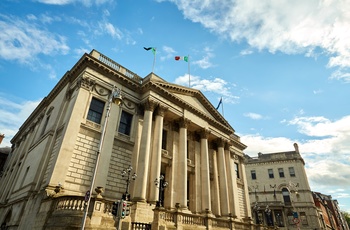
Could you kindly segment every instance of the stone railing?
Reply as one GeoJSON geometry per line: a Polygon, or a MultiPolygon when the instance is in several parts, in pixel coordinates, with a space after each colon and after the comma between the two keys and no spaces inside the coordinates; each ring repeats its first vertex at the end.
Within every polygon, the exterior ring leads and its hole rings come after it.
{"type": "Polygon", "coordinates": [[[236,219],[233,216],[217,218],[209,212],[204,214],[193,214],[182,212],[179,210],[172,211],[161,208],[155,208],[154,211],[154,219],[152,225],[152,229],[189,229],[194,229],[192,228],[201,229],[210,229],[214,230],[231,229],[240,229],[245,230],[260,229],[260,227],[252,223],[251,219],[244,219],[243,221],[236,219]]]}
{"type": "Polygon", "coordinates": [[[84,197],[78,196],[63,196],[56,199],[56,206],[55,210],[72,210],[83,211],[85,206],[85,204],[84,197]]]}
{"type": "Polygon", "coordinates": [[[127,77],[140,84],[142,83],[143,79],[135,73],[125,68],[117,63],[111,59],[95,50],[94,50],[89,54],[96,58],[100,61],[112,68],[120,73],[124,74],[127,77]]]}

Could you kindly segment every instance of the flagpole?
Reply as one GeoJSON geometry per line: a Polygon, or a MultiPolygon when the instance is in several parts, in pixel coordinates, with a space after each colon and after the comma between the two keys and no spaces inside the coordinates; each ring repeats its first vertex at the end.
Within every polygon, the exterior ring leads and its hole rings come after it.
{"type": "Polygon", "coordinates": [[[188,67],[189,81],[189,89],[191,87],[190,78],[190,58],[188,54],[188,67]]]}
{"type": "Polygon", "coordinates": [[[224,108],[223,104],[222,97],[221,98],[222,104],[221,102],[222,110],[222,115],[224,118],[224,108]]]}
{"type": "Polygon", "coordinates": [[[156,59],[156,48],[153,49],[155,49],[154,56],[153,64],[152,69],[152,74],[154,72],[154,68],[156,59]]]}

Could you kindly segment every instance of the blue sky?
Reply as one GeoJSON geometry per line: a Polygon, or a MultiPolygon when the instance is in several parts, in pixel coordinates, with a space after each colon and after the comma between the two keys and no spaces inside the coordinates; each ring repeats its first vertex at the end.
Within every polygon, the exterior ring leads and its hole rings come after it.
{"type": "Polygon", "coordinates": [[[77,61],[85,53],[95,49],[142,77],[152,72],[153,54],[142,47],[157,47],[157,52],[154,72],[169,82],[188,86],[188,64],[183,61],[174,61],[175,56],[190,56],[190,71],[191,87],[201,90],[215,107],[223,97],[223,106],[218,109],[230,123],[247,147],[245,153],[255,157],[258,152],[267,153],[294,150],[293,143],[298,143],[300,151],[306,163],[306,170],[312,190],[330,195],[340,203],[341,209],[350,212],[350,113],[348,103],[350,96],[350,32],[350,2],[346,0],[309,1],[299,0],[292,1],[280,0],[263,1],[257,0],[141,0],[30,0],[26,1],[12,0],[1,0],[0,5],[0,113],[0,132],[6,135],[0,147],[10,146],[10,140],[24,121],[38,104],[51,90],[58,81],[77,61]]]}

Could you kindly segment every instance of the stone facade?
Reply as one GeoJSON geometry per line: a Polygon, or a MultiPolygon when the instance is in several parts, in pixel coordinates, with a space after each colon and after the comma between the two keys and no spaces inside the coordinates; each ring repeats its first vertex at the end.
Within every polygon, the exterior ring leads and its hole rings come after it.
{"type": "Polygon", "coordinates": [[[83,226],[87,229],[133,229],[150,226],[154,229],[250,229],[255,226],[251,220],[250,204],[246,179],[243,151],[246,147],[229,124],[204,96],[200,91],[169,83],[153,73],[142,78],[97,51],[93,50],[90,54],[84,54],[71,70],[67,72],[49,94],[26,120],[12,140],[13,148],[6,163],[0,183],[0,223],[11,229],[79,229],[83,226]],[[130,215],[118,223],[111,213],[113,202],[129,195],[130,215]],[[130,166],[134,168],[130,172],[138,174],[134,181],[124,177],[121,172],[130,166]],[[154,183],[162,174],[169,185],[161,190],[154,183]],[[122,99],[122,103],[118,105],[114,103],[114,99],[122,99]],[[156,202],[161,199],[161,207],[156,207],[156,202]]]}
{"type": "Polygon", "coordinates": [[[247,179],[249,186],[249,193],[254,223],[274,227],[281,229],[289,229],[293,228],[302,229],[323,229],[314,203],[304,166],[304,161],[299,152],[298,145],[294,144],[295,151],[282,152],[265,154],[259,153],[257,157],[252,157],[246,156],[246,169],[247,179]]]}

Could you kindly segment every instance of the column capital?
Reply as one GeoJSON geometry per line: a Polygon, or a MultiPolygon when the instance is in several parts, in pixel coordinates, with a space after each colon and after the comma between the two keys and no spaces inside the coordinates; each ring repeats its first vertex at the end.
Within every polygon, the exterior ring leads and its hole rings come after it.
{"type": "Polygon", "coordinates": [[[157,115],[160,116],[164,117],[165,112],[168,110],[168,107],[167,107],[163,105],[159,105],[157,111],[157,115]]]}
{"type": "Polygon", "coordinates": [[[226,143],[226,141],[222,138],[218,138],[216,142],[217,142],[218,147],[220,147],[224,148],[226,143]]]}
{"type": "Polygon", "coordinates": [[[179,119],[179,122],[180,128],[188,128],[188,126],[191,122],[192,121],[186,118],[183,117],[179,119]]]}
{"type": "Polygon", "coordinates": [[[201,138],[202,139],[208,139],[209,136],[211,132],[209,129],[205,128],[201,129],[199,133],[201,138]]]}
{"type": "Polygon", "coordinates": [[[80,87],[84,88],[88,90],[92,90],[93,86],[96,85],[96,81],[89,78],[90,77],[83,76],[79,78],[77,82],[77,86],[80,87]]]}
{"type": "Polygon", "coordinates": [[[143,104],[145,110],[147,110],[153,112],[155,108],[157,105],[158,104],[154,101],[150,99],[147,99],[143,104]]]}

